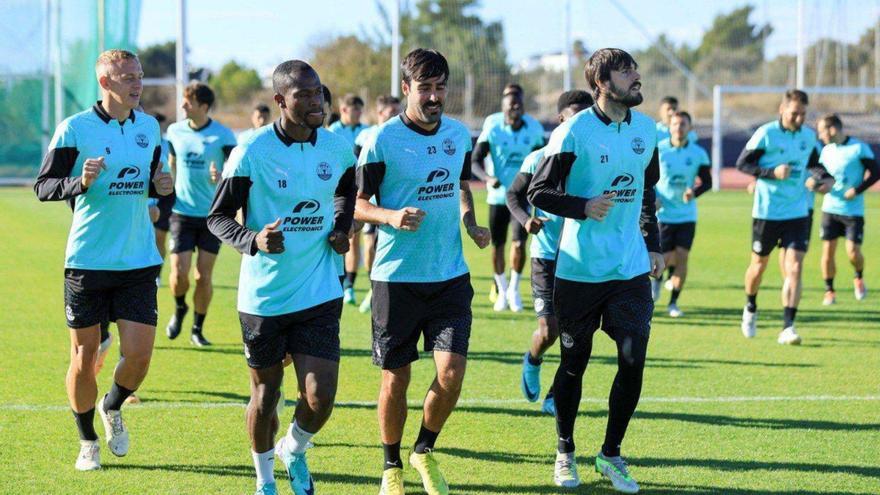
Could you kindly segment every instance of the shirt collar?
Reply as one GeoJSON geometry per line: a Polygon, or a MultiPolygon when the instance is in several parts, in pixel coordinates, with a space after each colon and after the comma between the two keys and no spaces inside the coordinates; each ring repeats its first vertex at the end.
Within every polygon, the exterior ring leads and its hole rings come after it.
{"type": "MultiPolygon", "coordinates": [[[[593,104],[592,108],[596,116],[601,122],[607,126],[613,123],[612,119],[605,114],[600,108],[597,104],[593,104]]],[[[627,109],[627,113],[623,121],[624,122],[630,125],[632,116],[630,109],[627,109]]]]}
{"type": "Polygon", "coordinates": [[[796,134],[800,132],[803,128],[803,126],[801,126],[801,128],[796,131],[792,131],[784,127],[781,118],[777,120],[779,128],[782,132],[792,133],[790,134],[796,134]]]}
{"type": "Polygon", "coordinates": [[[288,147],[297,142],[302,143],[307,142],[314,146],[316,144],[317,134],[317,130],[313,130],[307,141],[297,141],[286,134],[283,129],[281,125],[281,120],[280,118],[273,123],[273,128],[278,139],[288,147]]]}
{"type": "MultiPolygon", "coordinates": [[[[105,110],[101,104],[103,100],[98,100],[92,108],[99,118],[106,124],[113,120],[113,117],[108,114],[105,110]]],[[[135,112],[132,110],[127,118],[133,123],[135,122],[135,112]]]]}
{"type": "Polygon", "coordinates": [[[400,118],[405,125],[410,129],[419,134],[426,136],[431,136],[436,135],[440,128],[442,123],[442,120],[438,122],[436,126],[432,130],[427,130],[421,127],[416,124],[410,119],[409,119],[404,110],[400,115],[400,118]]]}
{"type": "Polygon", "coordinates": [[[210,117],[203,126],[201,126],[197,128],[192,127],[189,122],[188,120],[187,125],[192,131],[196,132],[199,132],[205,129],[211,125],[213,121],[210,117]]]}

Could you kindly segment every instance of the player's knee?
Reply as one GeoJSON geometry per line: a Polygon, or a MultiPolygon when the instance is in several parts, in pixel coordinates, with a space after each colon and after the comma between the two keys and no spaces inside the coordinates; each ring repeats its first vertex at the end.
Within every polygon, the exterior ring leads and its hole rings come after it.
{"type": "Polygon", "coordinates": [[[212,276],[209,274],[197,271],[194,275],[194,279],[197,286],[203,287],[207,287],[211,286],[212,282],[212,276]]]}
{"type": "Polygon", "coordinates": [[[97,344],[81,344],[76,346],[73,361],[73,366],[77,374],[82,375],[94,374],[94,364],[99,351],[99,345],[97,344]]]}
{"type": "Polygon", "coordinates": [[[620,371],[625,372],[641,372],[644,368],[646,359],[647,339],[639,336],[627,336],[619,347],[619,355],[618,363],[620,371]]]}
{"type": "Polygon", "coordinates": [[[329,417],[332,411],[335,400],[335,391],[327,389],[320,389],[318,390],[310,391],[305,398],[306,401],[310,410],[323,417],[329,417]]]}
{"type": "Polygon", "coordinates": [[[558,329],[558,325],[553,321],[549,321],[545,318],[540,318],[538,321],[538,330],[541,337],[546,343],[552,344],[558,337],[559,332],[558,329]]]}
{"type": "Polygon", "coordinates": [[[383,375],[382,384],[383,392],[392,395],[405,395],[407,389],[410,382],[410,367],[408,364],[406,367],[393,370],[384,370],[383,375]]]}
{"type": "Polygon", "coordinates": [[[270,417],[275,415],[277,403],[280,397],[280,389],[263,385],[255,388],[250,405],[257,415],[261,417],[270,417]]]}
{"type": "Polygon", "coordinates": [[[582,377],[586,370],[590,356],[588,352],[580,352],[562,352],[559,368],[559,371],[564,373],[572,377],[582,377]]]}
{"type": "Polygon", "coordinates": [[[149,366],[151,361],[152,353],[152,349],[147,349],[131,352],[125,352],[124,357],[125,361],[134,369],[141,370],[145,373],[149,366]]]}
{"type": "Polygon", "coordinates": [[[443,389],[451,393],[456,393],[460,392],[464,378],[465,372],[465,367],[463,363],[453,363],[438,371],[437,376],[438,383],[441,387],[443,389]]]}

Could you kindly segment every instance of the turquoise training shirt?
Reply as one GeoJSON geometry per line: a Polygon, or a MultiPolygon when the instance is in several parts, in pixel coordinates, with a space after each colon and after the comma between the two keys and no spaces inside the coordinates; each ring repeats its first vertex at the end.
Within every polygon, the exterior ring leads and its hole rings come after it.
{"type": "Polygon", "coordinates": [[[177,122],[168,126],[169,155],[176,157],[175,174],[175,185],[176,199],[172,211],[181,215],[204,218],[208,214],[216,189],[216,184],[210,181],[210,166],[213,161],[219,175],[224,170],[224,163],[236,144],[235,136],[229,129],[210,118],[205,125],[197,129],[191,127],[188,120],[177,122]]]}
{"type": "Polygon", "coordinates": [[[870,187],[877,180],[878,172],[874,154],[868,145],[859,139],[849,136],[842,144],[831,143],[825,146],[822,150],[819,161],[834,178],[835,182],[830,192],[824,195],[822,206],[822,211],[826,213],[847,216],[864,216],[864,197],[862,193],[870,187]],[[851,200],[845,199],[844,194],[851,188],[855,188],[857,195],[851,200]],[[866,169],[870,174],[869,179],[864,178],[866,169]]]}
{"type": "Polygon", "coordinates": [[[656,148],[656,129],[653,120],[639,112],[629,111],[622,123],[613,122],[595,105],[563,123],[553,132],[544,152],[545,157],[538,167],[530,185],[528,194],[530,202],[538,208],[565,217],[559,245],[556,274],[558,278],[577,282],[596,283],[614,280],[628,280],[651,271],[648,251],[660,253],[659,238],[654,209],[655,196],[654,187],[659,177],[659,166],[656,148]],[[585,212],[588,199],[610,192],[615,192],[614,205],[602,222],[587,218],[585,212]]]}
{"type": "Polygon", "coordinates": [[[328,243],[328,236],[334,229],[347,233],[351,226],[355,196],[354,159],[349,141],[322,128],[316,129],[308,141],[298,143],[284,133],[279,120],[274,125],[263,127],[233,151],[227,164],[208,218],[208,228],[219,238],[243,254],[239,278],[238,311],[261,316],[275,316],[300,311],[343,296],[335,261],[339,256],[328,243]],[[278,229],[284,235],[284,251],[280,253],[265,253],[257,249],[256,238],[265,225],[274,223],[278,219],[282,220],[278,229]],[[241,226],[235,220],[235,212],[242,207],[245,213],[245,225],[241,226]]]}
{"type": "Polygon", "coordinates": [[[481,133],[477,139],[477,150],[473,157],[481,162],[487,152],[491,158],[492,166],[485,170],[487,174],[498,179],[500,183],[499,187],[487,187],[487,203],[491,205],[506,205],[506,191],[519,171],[524,159],[528,154],[544,145],[544,131],[539,122],[532,118],[527,118],[523,115],[521,128],[515,129],[506,123],[502,113],[499,119],[494,114],[487,118],[483,126],[481,133]]]}
{"type": "Polygon", "coordinates": [[[162,165],[160,129],[155,117],[135,110],[122,123],[108,115],[98,101],[92,108],[67,118],[57,127],[41,166],[34,188],[40,201],[72,200],[73,217],[66,248],[65,268],[92,270],[133,270],[162,264],[162,260],[156,247],[154,230],[148,212],[149,196],[158,197],[151,179],[162,165]],[[92,185],[87,190],[82,186],[81,177],[85,159],[103,157],[106,169],[101,171],[92,185]]]}
{"type": "Polygon", "coordinates": [[[405,207],[416,207],[427,213],[416,232],[397,230],[388,225],[379,225],[376,254],[371,275],[372,280],[388,282],[436,282],[445,281],[467,273],[468,269],[463,257],[460,221],[460,181],[470,179],[470,163],[471,141],[467,127],[455,120],[444,116],[433,130],[425,131],[402,114],[381,125],[374,139],[367,142],[360,155],[357,175],[359,192],[376,198],[376,204],[380,207],[397,211],[405,207]]]}
{"type": "MultiPolygon", "coordinates": [[[[683,193],[688,189],[693,189],[701,168],[707,171],[710,167],[710,160],[705,150],[694,142],[687,140],[685,146],[677,147],[672,145],[671,141],[668,139],[658,144],[658,151],[660,171],[660,178],[656,188],[657,197],[660,201],[661,205],[657,213],[658,222],[665,224],[675,224],[697,222],[697,205],[694,199],[684,202],[683,193]]],[[[696,196],[706,189],[701,187],[701,191],[694,190],[696,196]]]]}

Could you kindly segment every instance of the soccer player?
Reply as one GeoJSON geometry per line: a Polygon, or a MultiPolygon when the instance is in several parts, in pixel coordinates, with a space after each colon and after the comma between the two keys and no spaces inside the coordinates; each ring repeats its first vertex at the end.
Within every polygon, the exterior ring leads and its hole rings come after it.
{"type": "Polygon", "coordinates": [[[292,60],[281,63],[273,72],[274,99],[282,116],[272,125],[261,128],[232,152],[207,220],[210,230],[243,254],[239,281],[238,308],[251,382],[251,398],[246,415],[257,478],[257,495],[274,495],[277,491],[273,473],[273,457],[277,455],[286,467],[294,495],[314,494],[313,480],[305,458],[310,439],[322,428],[331,415],[337,386],[340,351],[339,324],[342,291],[337,278],[334,257],[349,249],[347,234],[351,227],[356,189],[354,177],[355,161],[348,141],[323,129],[322,90],[318,73],[304,61],[292,60]],[[287,353],[291,354],[299,386],[298,404],[287,432],[273,448],[273,439],[277,426],[276,406],[283,374],[283,361],[287,353]],[[246,213],[244,226],[235,221],[236,211],[242,207],[246,213]]]}
{"type": "Polygon", "coordinates": [[[93,425],[98,390],[95,375],[95,363],[99,348],[102,322],[113,321],[117,323],[123,355],[114,373],[114,384],[97,406],[104,426],[108,446],[115,456],[125,456],[129,449],[129,434],[121,415],[121,407],[127,397],[139,387],[146,375],[151,358],[157,317],[156,278],[162,261],[156,248],[147,207],[148,197],[166,196],[174,190],[171,175],[161,170],[159,125],[153,117],[135,110],[141,96],[143,72],[137,56],[127,51],[114,49],[103,52],[97,59],[95,68],[102,98],[92,108],[65,119],[57,128],[41,167],[34,188],[40,201],[71,201],[75,208],[67,245],[65,265],[65,313],[71,341],[71,360],[66,379],[68,397],[80,436],[80,452],[75,464],[77,470],[100,469],[98,437],[93,425]]]}
{"type": "MultiPolygon", "coordinates": [[[[658,143],[664,140],[669,139],[671,134],[670,127],[671,119],[679,108],[679,102],[677,98],[673,96],[667,96],[661,99],[661,103],[658,112],[660,119],[656,124],[657,134],[657,139],[658,143]]],[[[688,133],[687,140],[697,145],[698,137],[691,124],[691,129],[688,133]]]]}
{"type": "Polygon", "coordinates": [[[529,199],[536,208],[565,218],[558,251],[554,303],[560,329],[561,361],[553,384],[558,436],[554,481],[558,486],[573,487],[580,485],[575,462],[574,426],[582,391],[582,379],[591,355],[593,333],[600,327],[616,342],[618,353],[618,370],[609,396],[609,413],[604,442],[595,460],[595,470],[610,479],[616,490],[634,494],[639,489],[621,456],[621,444],[640,395],[653,307],[649,276],[658,277],[665,267],[659,245],[654,188],[659,176],[654,120],[630,109],[643,101],[640,78],[635,60],[623,50],[606,48],[595,51],[586,64],[585,75],[597,104],[563,123],[553,132],[528,190],[529,199]]]}
{"type": "Polygon", "coordinates": [[[813,180],[808,182],[815,190],[823,190],[831,186],[833,179],[819,162],[816,133],[803,125],[808,104],[808,95],[801,90],[791,89],[785,93],[779,108],[780,119],[762,125],[750,139],[737,161],[737,169],[757,178],[753,211],[752,257],[745,275],[745,289],[747,303],[743,311],[741,330],[746,339],[756,335],[757,309],[757,295],[770,253],[777,246],[786,250],[782,299],[784,308],[783,329],[776,341],[781,344],[796,345],[803,341],[795,328],[796,311],[801,297],[802,264],[808,243],[808,193],[806,175],[811,173],[813,180]]]}
{"type": "Polygon", "coordinates": [[[869,146],[859,139],[846,135],[843,131],[843,123],[837,114],[828,114],[819,119],[817,127],[818,135],[824,146],[818,160],[834,178],[834,186],[824,197],[822,205],[821,237],[823,242],[821,261],[822,275],[825,281],[824,306],[837,302],[833,282],[836,274],[835,255],[838,237],[845,237],[847,256],[855,271],[854,284],[854,298],[860,301],[864,299],[867,291],[863,280],[864,258],[861,248],[864,234],[864,200],[863,193],[880,179],[880,168],[869,146]]]}
{"type": "MultiPolygon", "coordinates": [[[[660,243],[666,265],[676,267],[670,278],[673,286],[667,310],[670,317],[677,318],[685,315],[678,307],[677,302],[687,277],[689,253],[694,240],[697,215],[696,198],[712,188],[711,163],[705,150],[694,141],[690,141],[691,117],[687,112],[677,111],[670,120],[671,138],[658,143],[660,178],[656,189],[657,199],[661,206],[657,212],[659,223],[660,243]],[[694,183],[698,177],[700,182],[698,186],[694,183]]],[[[661,283],[659,279],[652,281],[653,295],[656,303],[661,283]]]]}
{"type": "Polygon", "coordinates": [[[472,195],[469,188],[471,139],[468,129],[457,121],[443,116],[449,70],[445,57],[437,51],[418,48],[407,54],[401,64],[402,90],[407,102],[405,112],[380,127],[375,138],[367,142],[359,158],[356,220],[379,225],[377,254],[372,271],[372,301],[373,362],[382,368],[382,381],[378,403],[379,424],[385,459],[380,495],[400,495],[404,493],[400,448],[407,411],[406,395],[411,375],[411,363],[418,359],[418,339],[424,335],[424,351],[432,352],[437,374],[424,400],[422,425],[409,460],[420,476],[428,495],[449,494],[449,489],[433,453],[436,440],[457,402],[464,377],[472,319],[471,305],[473,294],[468,268],[463,258],[460,221],[479,248],[485,248],[490,240],[489,230],[476,224],[472,195]],[[376,205],[368,200],[375,195],[376,205]]]}
{"type": "MultiPolygon", "coordinates": [[[[368,127],[360,121],[365,103],[359,96],[352,94],[346,94],[343,98],[340,107],[340,119],[328,127],[328,130],[346,138],[351,143],[352,149],[356,148],[357,137],[368,127]]],[[[357,305],[354,289],[360,257],[360,246],[358,233],[352,232],[350,237],[351,249],[345,254],[344,259],[343,301],[347,304],[357,305]]]]}
{"type": "MultiPolygon", "coordinates": [[[[514,218],[533,236],[530,244],[532,296],[539,326],[532,335],[530,346],[523,358],[521,390],[528,401],[535,402],[540,396],[540,372],[543,353],[553,345],[558,337],[558,324],[553,307],[553,293],[555,278],[555,267],[560,231],[563,219],[555,215],[537,210],[531,215],[527,198],[527,191],[538,163],[544,158],[544,147],[527,155],[519,172],[507,192],[507,205],[514,218]]],[[[582,90],[573,90],[562,93],[557,100],[558,120],[561,124],[582,110],[590,107],[594,102],[590,94],[582,90]]],[[[542,411],[555,416],[555,406],[551,387],[542,404],[542,411]]]]}
{"type": "Polygon", "coordinates": [[[215,100],[214,92],[205,83],[193,82],[185,88],[182,107],[188,119],[169,125],[167,136],[169,143],[169,163],[175,176],[176,199],[170,219],[171,241],[171,261],[170,288],[175,300],[176,309],[166,328],[167,337],[173,340],[180,334],[184,318],[189,308],[185,301],[190,286],[189,275],[192,264],[193,251],[198,250],[194,276],[196,286],[193,294],[194,320],[191,329],[191,343],[199,347],[211,345],[204,335],[204,323],[213,292],[212,276],[221,242],[208,228],[206,219],[224,163],[236,145],[235,137],[231,130],[207,116],[215,100]]]}
{"type": "MultiPolygon", "coordinates": [[[[374,138],[380,126],[400,113],[400,98],[388,95],[380,95],[376,101],[376,114],[377,124],[369,127],[359,134],[356,140],[355,149],[355,155],[359,156],[362,149],[368,140],[374,138]]],[[[369,278],[376,252],[376,238],[377,230],[375,225],[368,223],[363,225],[364,257],[364,264],[368,279],[369,278]]],[[[360,313],[367,313],[371,311],[371,302],[372,290],[369,289],[359,307],[360,313]]]]}
{"type": "Polygon", "coordinates": [[[503,118],[487,117],[472,156],[472,170],[474,175],[487,184],[487,202],[489,206],[489,224],[492,240],[491,256],[497,297],[494,303],[494,311],[512,310],[517,313],[523,309],[519,288],[519,282],[525,262],[525,242],[527,235],[525,228],[512,217],[506,203],[506,191],[519,171],[526,155],[544,145],[543,127],[532,119],[525,119],[522,91],[507,91],[502,98],[502,108],[503,118]],[[513,232],[510,253],[511,277],[509,283],[505,273],[505,247],[509,226],[513,232]],[[491,171],[487,171],[484,163],[487,156],[491,156],[492,164],[491,171]]]}
{"type": "Polygon", "coordinates": [[[271,119],[271,112],[269,106],[263,103],[258,103],[253,109],[251,117],[252,128],[241,132],[237,137],[237,143],[240,144],[248,140],[250,136],[260,128],[268,124],[271,119]]]}

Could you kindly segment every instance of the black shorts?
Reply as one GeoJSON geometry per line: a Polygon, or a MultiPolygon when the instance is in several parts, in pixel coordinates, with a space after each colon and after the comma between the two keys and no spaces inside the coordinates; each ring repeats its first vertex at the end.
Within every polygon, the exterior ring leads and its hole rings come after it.
{"type": "Polygon", "coordinates": [[[531,258],[531,278],[532,294],[534,307],[537,317],[546,317],[555,315],[553,304],[553,294],[555,283],[555,277],[556,261],[548,259],[531,258]]]}
{"type": "Polygon", "coordinates": [[[848,216],[832,214],[823,212],[821,227],[821,239],[824,241],[830,241],[845,236],[846,239],[856,244],[862,244],[864,235],[864,216],[848,216]]]}
{"type": "Polygon", "coordinates": [[[561,352],[582,354],[590,349],[593,334],[599,327],[617,342],[622,342],[626,339],[644,339],[645,349],[650,333],[650,326],[654,305],[648,275],[644,274],[628,280],[616,280],[597,283],[576,282],[557,278],[554,302],[559,323],[561,352]]]}
{"type": "Polygon", "coordinates": [[[442,351],[467,356],[472,320],[471,304],[474,293],[468,273],[443,282],[417,283],[372,281],[372,305],[373,363],[385,369],[395,369],[400,368],[418,359],[418,342],[420,335],[424,335],[423,347],[425,352],[442,351]]]}
{"type": "Polygon", "coordinates": [[[807,243],[805,251],[806,252],[809,246],[809,241],[811,240],[812,230],[814,218],[814,209],[810,208],[808,211],[806,226],[806,237],[807,243]]]}
{"type": "Polygon", "coordinates": [[[523,226],[514,218],[506,205],[489,205],[489,227],[491,235],[491,242],[493,246],[497,247],[505,244],[507,239],[508,225],[512,230],[513,242],[524,242],[527,238],[527,232],[523,226]]]}
{"type": "Polygon", "coordinates": [[[767,256],[776,247],[806,252],[808,247],[808,238],[809,217],[787,220],[771,220],[753,219],[752,251],[760,256],[767,256]]]}
{"type": "Polygon", "coordinates": [[[173,213],[170,218],[170,224],[171,240],[170,249],[172,253],[180,253],[189,251],[193,251],[197,248],[213,254],[218,254],[222,242],[208,230],[206,218],[196,217],[192,217],[173,213]]]}
{"type": "Polygon", "coordinates": [[[74,329],[85,328],[111,321],[125,320],[152,326],[157,325],[157,286],[156,281],[162,266],[158,265],[139,269],[116,271],[65,268],[64,295],[67,326],[74,329]]]}
{"type": "Polygon", "coordinates": [[[160,214],[156,222],[153,223],[154,228],[167,232],[170,228],[170,219],[175,201],[176,197],[174,192],[170,194],[159,198],[156,206],[159,208],[160,214]]]}
{"type": "Polygon", "coordinates": [[[670,224],[659,223],[661,251],[667,253],[673,251],[679,247],[687,250],[691,249],[695,235],[696,222],[687,222],[686,223],[670,224]]]}
{"type": "Polygon", "coordinates": [[[273,316],[260,316],[239,312],[245,355],[249,367],[256,369],[264,369],[282,362],[286,354],[302,354],[332,361],[338,362],[340,358],[339,322],[342,311],[342,299],[338,298],[312,307],[288,314],[273,316]]]}

